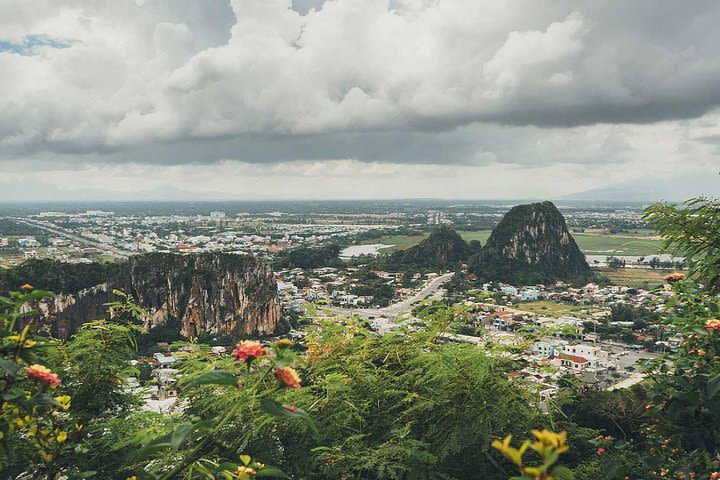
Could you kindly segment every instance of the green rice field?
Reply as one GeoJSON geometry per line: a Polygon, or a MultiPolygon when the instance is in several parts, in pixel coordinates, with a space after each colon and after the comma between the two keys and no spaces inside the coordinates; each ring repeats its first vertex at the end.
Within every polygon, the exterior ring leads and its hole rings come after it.
{"type": "MultiPolygon", "coordinates": [[[[610,235],[599,233],[574,233],[573,236],[582,252],[589,255],[634,255],[641,256],[659,253],[663,241],[653,238],[647,231],[637,234],[610,235]]],[[[362,242],[369,244],[384,244],[390,246],[381,250],[384,254],[408,248],[419,243],[425,237],[421,236],[391,235],[362,242]]],[[[490,234],[490,230],[482,230],[480,231],[461,231],[457,232],[467,241],[478,240],[484,245],[490,234]]]]}

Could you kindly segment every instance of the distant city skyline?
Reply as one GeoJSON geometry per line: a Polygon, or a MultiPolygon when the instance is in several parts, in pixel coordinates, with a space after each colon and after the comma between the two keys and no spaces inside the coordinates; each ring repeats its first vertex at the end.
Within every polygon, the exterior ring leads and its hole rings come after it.
{"type": "Polygon", "coordinates": [[[720,14],[720,3],[709,1],[682,3],[666,1],[618,2],[431,0],[120,0],[113,2],[0,0],[0,202],[47,201],[245,200],[414,198],[479,199],[680,200],[697,195],[720,195],[720,14]]]}

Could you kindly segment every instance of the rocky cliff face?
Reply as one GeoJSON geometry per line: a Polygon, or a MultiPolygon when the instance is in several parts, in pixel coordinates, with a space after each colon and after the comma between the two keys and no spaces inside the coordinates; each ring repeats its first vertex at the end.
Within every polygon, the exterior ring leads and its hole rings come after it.
{"type": "Polygon", "coordinates": [[[552,202],[547,201],[513,207],[493,230],[478,259],[471,267],[480,278],[507,282],[516,284],[546,282],[558,280],[571,280],[590,275],[590,269],[582,253],[569,232],[564,218],[552,202]]]}
{"type": "Polygon", "coordinates": [[[50,325],[55,336],[66,337],[78,329],[83,323],[107,317],[105,303],[118,299],[111,293],[115,288],[132,294],[138,304],[152,313],[151,327],[163,324],[170,319],[180,320],[183,336],[194,337],[203,332],[214,334],[270,334],[276,331],[280,317],[280,309],[277,299],[277,286],[271,267],[253,257],[214,253],[197,255],[153,254],[132,257],[127,268],[120,274],[99,285],[74,293],[62,295],[36,306],[46,324],[50,325]]]}

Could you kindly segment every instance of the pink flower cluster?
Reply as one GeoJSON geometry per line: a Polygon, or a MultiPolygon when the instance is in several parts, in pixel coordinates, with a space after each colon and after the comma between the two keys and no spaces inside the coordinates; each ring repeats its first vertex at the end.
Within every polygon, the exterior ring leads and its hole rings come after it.
{"type": "Polygon", "coordinates": [[[673,273],[664,277],[664,280],[669,282],[673,282],[685,279],[685,275],[681,273],[673,273]]]}
{"type": "Polygon", "coordinates": [[[34,364],[27,368],[27,375],[30,377],[43,382],[53,387],[55,387],[61,384],[61,381],[57,374],[51,372],[51,370],[46,367],[38,364],[34,364]]]}
{"type": "Polygon", "coordinates": [[[277,380],[294,389],[299,389],[301,380],[299,375],[293,368],[289,367],[283,368],[275,368],[274,375],[277,380]]]}
{"type": "Polygon", "coordinates": [[[716,319],[706,320],[705,326],[707,330],[712,331],[720,329],[720,320],[716,319]]]}
{"type": "Polygon", "coordinates": [[[249,363],[258,358],[267,355],[267,350],[260,342],[256,341],[246,340],[237,344],[233,352],[236,360],[249,363]]]}

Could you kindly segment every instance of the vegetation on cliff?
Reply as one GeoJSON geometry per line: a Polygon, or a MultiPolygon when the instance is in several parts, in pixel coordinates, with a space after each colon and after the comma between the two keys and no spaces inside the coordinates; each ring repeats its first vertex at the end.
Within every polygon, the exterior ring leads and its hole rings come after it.
{"type": "Polygon", "coordinates": [[[461,262],[467,260],[472,253],[472,249],[464,239],[452,228],[445,226],[440,226],[433,230],[427,238],[423,239],[420,243],[405,250],[394,252],[390,257],[385,259],[386,268],[397,270],[403,270],[409,268],[421,269],[454,268],[461,262]]]}
{"type": "Polygon", "coordinates": [[[69,263],[51,259],[29,259],[17,266],[7,269],[0,268],[0,294],[6,294],[10,291],[16,290],[25,283],[29,283],[39,289],[48,290],[57,293],[75,293],[81,290],[96,286],[109,280],[127,274],[129,264],[125,262],[91,263],[69,263]]]}
{"type": "Polygon", "coordinates": [[[334,244],[320,246],[304,247],[292,250],[285,255],[280,257],[274,264],[280,268],[295,268],[310,269],[326,267],[336,267],[344,265],[338,256],[341,250],[340,245],[334,244]]]}
{"type": "Polygon", "coordinates": [[[584,256],[569,232],[564,218],[552,202],[547,201],[514,206],[493,230],[481,253],[473,258],[469,269],[482,280],[501,281],[517,285],[552,282],[558,280],[585,280],[592,275],[584,256]]]}

